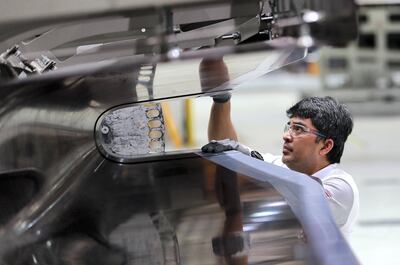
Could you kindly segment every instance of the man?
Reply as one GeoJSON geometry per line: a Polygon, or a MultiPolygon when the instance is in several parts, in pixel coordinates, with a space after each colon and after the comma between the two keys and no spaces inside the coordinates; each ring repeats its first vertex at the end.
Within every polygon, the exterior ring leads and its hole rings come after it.
{"type": "MultiPolygon", "coordinates": [[[[346,106],[329,97],[312,97],[303,99],[287,110],[289,121],[285,124],[283,136],[283,148],[280,157],[269,154],[262,155],[237,142],[237,135],[230,117],[230,94],[215,95],[210,117],[208,131],[208,136],[211,142],[202,148],[203,152],[219,152],[229,150],[237,150],[270,163],[288,168],[311,176],[322,184],[335,220],[345,236],[349,235],[355,222],[359,209],[358,189],[351,175],[338,168],[346,140],[353,127],[352,117],[346,106]]],[[[208,74],[216,70],[223,77],[219,80],[213,75],[213,85],[226,81],[228,73],[222,60],[214,60],[210,62],[204,60],[199,68],[203,87],[208,74]]]]}

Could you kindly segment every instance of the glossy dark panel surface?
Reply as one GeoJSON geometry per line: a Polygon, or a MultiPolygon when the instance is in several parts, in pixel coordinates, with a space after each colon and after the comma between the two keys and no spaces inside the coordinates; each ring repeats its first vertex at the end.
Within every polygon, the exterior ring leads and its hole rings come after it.
{"type": "MultiPolygon", "coordinates": [[[[172,160],[161,157],[159,161],[121,165],[104,159],[95,150],[75,166],[85,175],[77,174],[62,177],[59,181],[64,184],[39,194],[1,229],[1,252],[7,264],[73,264],[71,259],[77,260],[83,264],[95,264],[100,261],[105,262],[100,264],[117,264],[129,260],[133,264],[153,264],[170,259],[169,264],[180,264],[179,259],[184,264],[220,264],[224,258],[220,256],[221,248],[230,248],[224,244],[219,247],[213,246],[213,240],[222,240],[228,235],[240,235],[245,232],[251,245],[243,254],[250,263],[257,261],[281,261],[295,259],[295,246],[302,243],[297,237],[300,226],[282,197],[274,188],[259,185],[222,168],[218,168],[213,164],[194,154],[179,155],[172,160]],[[5,246],[5,237],[10,243],[5,246]],[[58,194],[52,191],[58,187],[58,194]],[[10,258],[18,255],[18,259],[10,258]],[[92,253],[98,253],[94,258],[92,253]]],[[[240,251],[243,246],[230,245],[231,255],[240,251]]]]}
{"type": "MultiPolygon", "coordinates": [[[[102,143],[96,142],[103,135],[104,116],[117,108],[132,108],[142,103],[155,102],[177,97],[193,97],[212,94],[235,88],[247,80],[257,78],[271,71],[303,58],[314,43],[302,43],[296,37],[305,37],[323,43],[332,41],[331,36],[320,35],[329,20],[303,23],[301,12],[309,3],[316,11],[339,10],[337,17],[352,16],[352,1],[342,1],[334,6],[325,1],[299,1],[293,6],[290,1],[282,1],[276,17],[281,35],[272,36],[268,18],[261,26],[260,18],[273,10],[259,10],[259,1],[220,1],[225,3],[217,13],[209,6],[196,3],[185,6],[159,4],[157,10],[152,7],[134,10],[115,10],[101,14],[89,9],[86,14],[95,20],[81,20],[85,13],[70,17],[46,17],[33,19],[31,25],[25,25],[26,20],[1,22],[0,29],[12,25],[19,27],[1,36],[0,44],[5,47],[19,43],[29,43],[20,49],[31,59],[45,54],[51,59],[58,59],[58,70],[9,79],[0,79],[0,264],[221,264],[300,264],[310,261],[309,256],[320,255],[325,249],[306,244],[302,232],[302,226],[310,230],[310,223],[304,222],[313,214],[301,203],[288,205],[288,198],[293,198],[267,181],[259,182],[251,176],[239,175],[223,165],[218,165],[192,151],[134,156],[116,152],[111,156],[102,149],[116,147],[103,145],[113,142],[105,136],[102,143]],[[224,58],[231,80],[216,87],[201,88],[198,71],[202,58],[224,58]],[[55,24],[66,21],[74,23],[59,28],[53,31],[55,24]],[[304,24],[310,24],[310,32],[302,32],[304,24]],[[292,11],[287,17],[283,16],[286,6],[292,11]],[[252,35],[265,35],[258,39],[252,39],[252,35]],[[170,7],[177,8],[172,16],[170,7]],[[214,20],[209,22],[209,13],[214,20]]],[[[335,40],[347,42],[353,35],[353,31],[348,35],[337,35],[335,40]]],[[[348,246],[342,241],[335,241],[338,253],[348,246]]],[[[338,230],[331,222],[328,229],[338,230]]],[[[5,55],[2,71],[8,62],[5,55]]]]}
{"type": "Polygon", "coordinates": [[[1,214],[0,241],[0,257],[5,264],[109,264],[185,264],[221,264],[225,258],[235,255],[251,263],[263,260],[280,261],[305,258],[296,256],[295,248],[302,241],[297,238],[300,225],[281,195],[273,188],[259,185],[213,164],[191,152],[181,152],[155,155],[121,163],[117,163],[105,158],[97,148],[95,141],[97,119],[108,109],[136,100],[135,73],[120,69],[88,75],[68,77],[55,74],[54,79],[41,75],[39,79],[2,86],[0,92],[3,98],[0,113],[0,124],[2,131],[0,138],[0,179],[7,191],[15,193],[0,198],[6,206],[1,214]],[[265,216],[255,214],[259,212],[271,212],[265,216]]]}

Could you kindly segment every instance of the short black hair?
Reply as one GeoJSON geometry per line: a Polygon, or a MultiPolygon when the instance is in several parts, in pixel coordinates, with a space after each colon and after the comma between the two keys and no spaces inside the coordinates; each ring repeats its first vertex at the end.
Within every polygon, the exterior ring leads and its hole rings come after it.
{"type": "MultiPolygon", "coordinates": [[[[334,148],[328,153],[327,158],[330,163],[339,163],[344,149],[344,145],[353,128],[353,121],[352,116],[346,105],[340,103],[332,97],[308,97],[301,100],[286,111],[288,118],[297,117],[306,119],[309,118],[317,130],[328,138],[332,139],[334,142],[334,148]]],[[[322,140],[319,136],[317,141],[322,140]]]]}

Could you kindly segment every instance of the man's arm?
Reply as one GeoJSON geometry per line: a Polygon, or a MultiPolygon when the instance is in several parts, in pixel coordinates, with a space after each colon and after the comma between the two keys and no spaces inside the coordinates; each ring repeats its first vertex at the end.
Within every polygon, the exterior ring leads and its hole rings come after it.
{"type": "Polygon", "coordinates": [[[233,124],[231,120],[231,104],[229,100],[228,102],[224,103],[213,103],[211,110],[210,115],[208,126],[208,137],[209,141],[214,140],[231,139],[237,141],[237,136],[236,131],[233,124]]]}
{"type": "MultiPolygon", "coordinates": [[[[229,98],[224,95],[218,95],[214,98],[214,102],[211,110],[208,128],[208,135],[209,141],[227,139],[237,140],[237,135],[231,119],[231,104],[229,98]],[[221,98],[223,98],[225,102],[221,102],[221,98]]],[[[222,58],[216,58],[212,59],[206,59],[202,60],[199,67],[199,71],[202,90],[205,91],[209,90],[229,81],[229,73],[227,67],[222,58]]]]}

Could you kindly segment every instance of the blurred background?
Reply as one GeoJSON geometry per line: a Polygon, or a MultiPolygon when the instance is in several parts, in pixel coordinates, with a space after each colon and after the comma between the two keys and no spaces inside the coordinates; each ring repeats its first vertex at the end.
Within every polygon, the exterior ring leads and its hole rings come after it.
{"type": "MultiPolygon", "coordinates": [[[[347,142],[341,165],[346,170],[353,175],[360,190],[360,216],[350,241],[351,246],[362,264],[399,264],[400,254],[397,250],[400,242],[400,142],[397,138],[400,127],[400,6],[387,2],[376,5],[377,1],[364,1],[359,10],[360,31],[358,40],[343,48],[333,48],[327,47],[311,52],[305,60],[290,65],[256,80],[247,82],[233,91],[232,102],[232,118],[235,125],[241,142],[263,153],[281,154],[283,126],[287,119],[285,113],[286,109],[303,97],[311,95],[329,95],[348,105],[354,115],[354,129],[347,142]]],[[[167,150],[199,148],[207,142],[207,125],[212,99],[207,96],[191,99],[180,99],[163,102],[163,109],[167,132],[166,142],[167,150]]]]}

